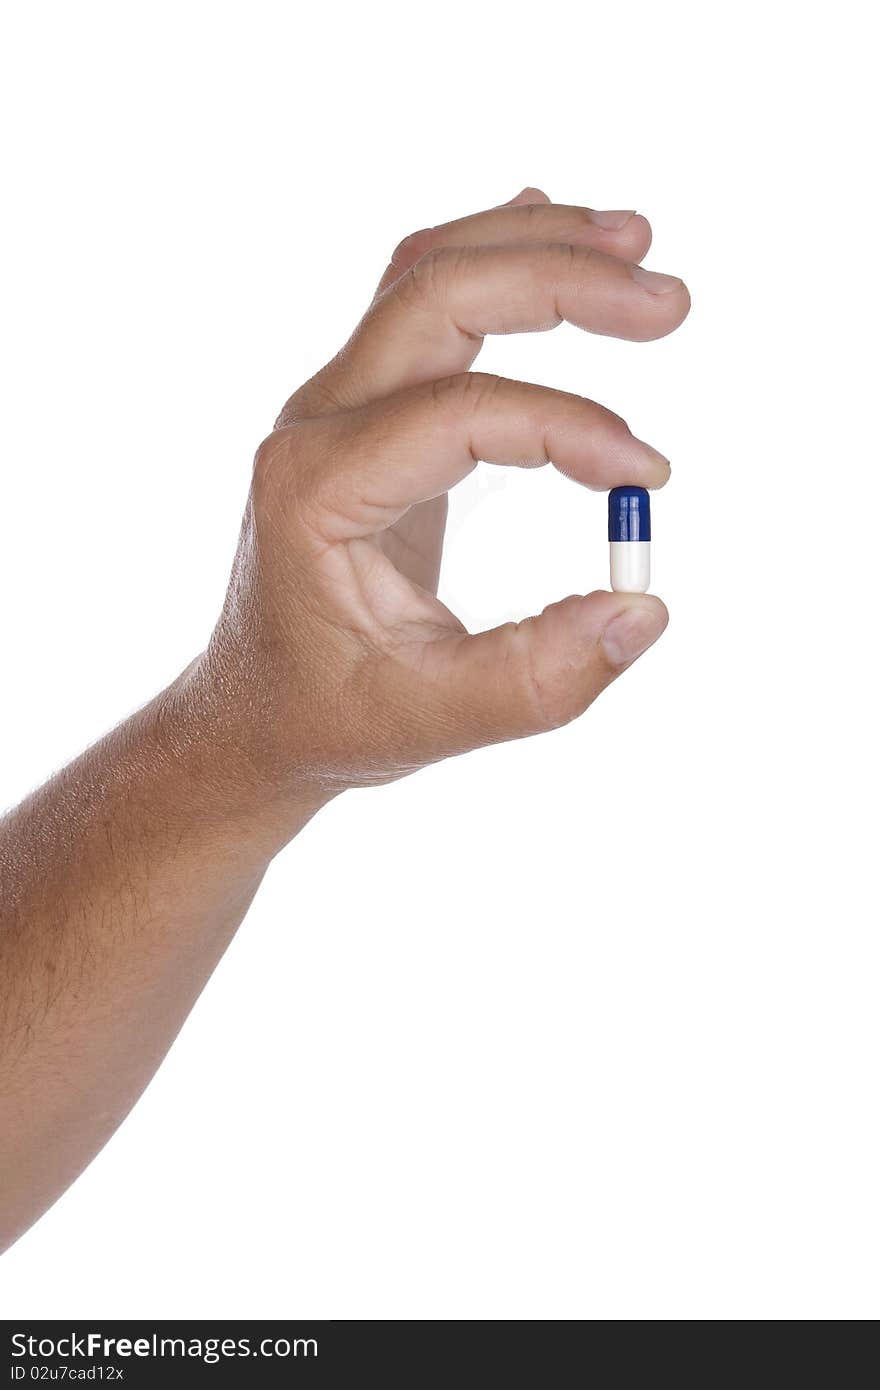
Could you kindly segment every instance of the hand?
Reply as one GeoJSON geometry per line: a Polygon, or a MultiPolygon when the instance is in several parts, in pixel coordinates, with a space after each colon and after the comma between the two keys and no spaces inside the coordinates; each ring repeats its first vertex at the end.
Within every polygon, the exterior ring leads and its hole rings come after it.
{"type": "Polygon", "coordinates": [[[644,219],[618,216],[618,228],[528,192],[512,204],[411,238],[400,246],[365,318],[342,353],[294,396],[260,450],[226,603],[208,648],[172,686],[101,740],[3,819],[0,828],[4,890],[0,923],[0,1247],[14,1239],[64,1189],[112,1132],[148,1082],[245,912],[272,857],[325,799],[345,787],[388,780],[429,762],[483,744],[547,729],[576,715],[663,630],[666,609],[653,597],[606,593],[569,597],[535,618],[471,637],[436,597],[447,491],[482,458],[520,466],[551,461],[578,482],[601,489],[625,482],[659,487],[669,475],[667,462],[603,408],[573,395],[467,372],[486,333],[551,327],[563,318],[596,331],[644,340],[671,331],[687,313],[688,295],[678,279],[647,280],[636,264],[650,240],[644,219]]]}
{"type": "Polygon", "coordinates": [[[388,781],[430,762],[489,743],[551,729],[575,717],[663,631],[667,610],[657,597],[602,592],[567,597],[535,617],[472,636],[436,597],[448,492],[482,460],[518,466],[553,464],[576,482],[602,491],[624,482],[659,488],[669,477],[669,463],[608,410],[582,397],[469,371],[486,334],[549,329],[563,320],[597,333],[635,340],[655,339],[675,329],[688,313],[689,297],[680,279],[646,272],[638,265],[651,240],[643,217],[550,204],[545,195],[528,189],[507,205],[409,237],[398,247],[363,320],[339,355],[291,397],[256,457],[252,487],[226,603],[208,650],[189,677],[224,711],[224,722],[261,776],[283,792],[294,785],[324,796],[346,787],[388,781]]]}

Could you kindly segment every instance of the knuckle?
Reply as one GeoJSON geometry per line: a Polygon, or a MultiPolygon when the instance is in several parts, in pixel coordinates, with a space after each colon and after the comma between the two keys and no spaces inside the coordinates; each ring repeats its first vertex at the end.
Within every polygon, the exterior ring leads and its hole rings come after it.
{"type": "Polygon", "coordinates": [[[439,408],[461,411],[477,411],[498,395],[505,385],[505,379],[495,374],[480,372],[462,372],[433,382],[431,388],[434,402],[439,408]]]}
{"type": "Polygon", "coordinates": [[[254,504],[257,509],[270,508],[289,496],[291,489],[302,476],[303,442],[303,427],[297,424],[275,430],[261,442],[254,456],[251,488],[254,504]]]}
{"type": "Polygon", "coordinates": [[[392,265],[407,268],[429,250],[433,244],[434,232],[433,228],[425,228],[416,231],[403,238],[398,244],[392,254],[391,261],[392,265]]]}
{"type": "Polygon", "coordinates": [[[618,444],[631,437],[631,430],[623,417],[604,407],[600,428],[606,439],[610,444],[618,444]]]}
{"type": "Polygon", "coordinates": [[[620,456],[623,460],[629,457],[631,450],[632,432],[624,419],[609,410],[604,410],[593,426],[593,444],[595,449],[611,459],[620,456]]]}
{"type": "Polygon", "coordinates": [[[397,283],[397,292],[409,303],[440,302],[445,298],[448,286],[467,254],[467,247],[431,246],[413,263],[397,283]]]}
{"type": "Polygon", "coordinates": [[[296,390],[287,401],[275,422],[274,430],[278,431],[297,426],[315,416],[330,414],[347,408],[345,400],[339,389],[340,374],[334,370],[339,359],[337,355],[296,390]]]}
{"type": "Polygon", "coordinates": [[[276,429],[261,442],[254,455],[252,475],[252,489],[256,498],[265,492],[274,480],[279,468],[279,458],[284,447],[281,442],[282,430],[276,429]]]}
{"type": "Polygon", "coordinates": [[[581,270],[593,254],[593,249],[588,246],[578,245],[568,242],[547,242],[544,250],[545,262],[552,275],[569,276],[574,272],[581,270]]]}
{"type": "Polygon", "coordinates": [[[573,671],[568,668],[561,668],[552,663],[548,665],[539,659],[534,638],[536,619],[527,619],[514,625],[514,644],[517,687],[525,717],[527,733],[547,732],[565,726],[583,712],[584,700],[577,682],[572,680],[573,671]]]}

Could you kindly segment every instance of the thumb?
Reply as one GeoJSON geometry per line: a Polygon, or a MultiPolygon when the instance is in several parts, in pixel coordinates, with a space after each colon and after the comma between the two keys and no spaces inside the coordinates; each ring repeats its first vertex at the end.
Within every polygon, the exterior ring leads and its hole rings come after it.
{"type": "Polygon", "coordinates": [[[458,639],[448,674],[450,700],[471,720],[470,746],[512,739],[558,727],[579,716],[606,687],[658,639],[668,623],[668,614],[663,602],[654,596],[597,591],[587,596],[571,596],[546,608],[540,616],[458,639]]]}

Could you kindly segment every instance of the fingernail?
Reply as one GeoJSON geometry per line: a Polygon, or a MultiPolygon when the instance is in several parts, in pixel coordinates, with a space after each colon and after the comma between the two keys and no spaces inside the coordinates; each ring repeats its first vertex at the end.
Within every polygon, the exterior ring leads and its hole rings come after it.
{"type": "Polygon", "coordinates": [[[623,666],[633,661],[657,640],[665,628],[667,620],[665,611],[652,606],[648,607],[637,606],[624,611],[612,619],[602,635],[602,644],[608,661],[614,666],[623,666]]]}
{"type": "Polygon", "coordinates": [[[639,285],[650,293],[656,295],[663,295],[681,288],[682,283],[680,278],[648,270],[638,265],[630,265],[629,269],[632,277],[639,285]]]}
{"type": "Polygon", "coordinates": [[[592,222],[599,227],[606,230],[617,231],[623,228],[634,215],[634,210],[615,210],[601,211],[589,210],[587,215],[592,222]]]}

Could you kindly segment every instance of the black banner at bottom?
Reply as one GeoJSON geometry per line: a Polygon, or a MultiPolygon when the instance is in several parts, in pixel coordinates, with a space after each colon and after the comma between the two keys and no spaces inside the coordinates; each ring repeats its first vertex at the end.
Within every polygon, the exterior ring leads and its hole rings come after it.
{"type": "Polygon", "coordinates": [[[447,1372],[449,1385],[487,1375],[493,1385],[499,1373],[514,1372],[516,1384],[529,1383],[528,1370],[533,1369],[536,1385],[551,1383],[554,1370],[572,1372],[584,1355],[584,1332],[578,1323],[285,1321],[94,1321],[3,1321],[0,1386],[52,1385],[129,1387],[322,1385],[355,1387],[375,1378],[382,1386],[416,1386],[433,1373],[447,1372]]]}

